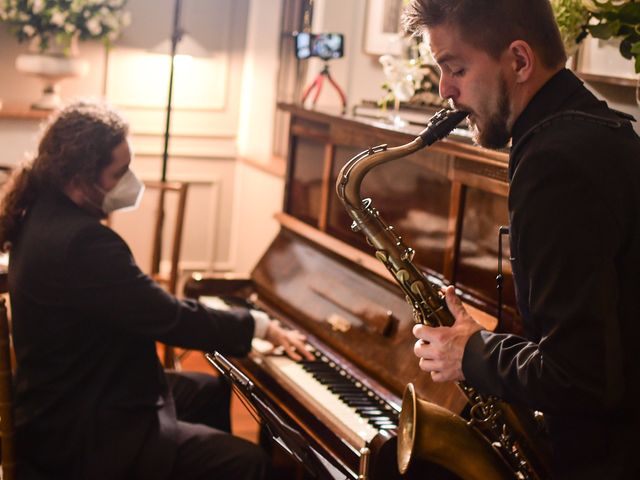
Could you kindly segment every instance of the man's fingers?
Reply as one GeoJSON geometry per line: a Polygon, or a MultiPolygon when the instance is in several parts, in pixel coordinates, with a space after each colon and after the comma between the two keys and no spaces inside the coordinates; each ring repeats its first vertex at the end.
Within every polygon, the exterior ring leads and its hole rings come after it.
{"type": "Polygon", "coordinates": [[[453,316],[457,318],[461,314],[466,312],[462,303],[459,297],[455,293],[455,288],[452,286],[448,286],[445,290],[445,298],[447,305],[453,316]]]}
{"type": "Polygon", "coordinates": [[[418,324],[413,327],[412,332],[416,338],[423,340],[427,342],[432,342],[438,334],[435,330],[437,330],[436,328],[427,326],[422,324],[418,324]]]}
{"type": "Polygon", "coordinates": [[[302,355],[300,358],[301,360],[303,355],[307,360],[313,360],[314,358],[313,354],[307,350],[305,342],[298,338],[295,339],[291,341],[296,350],[302,355]]]}
{"type": "Polygon", "coordinates": [[[289,357],[297,361],[302,360],[303,356],[309,360],[313,360],[314,358],[312,354],[306,349],[306,336],[297,331],[285,332],[282,342],[285,351],[289,357]]]}
{"type": "Polygon", "coordinates": [[[442,363],[438,361],[427,358],[421,358],[419,362],[419,368],[425,371],[430,372],[438,371],[442,369],[442,363]]]}
{"type": "Polygon", "coordinates": [[[289,345],[291,346],[285,348],[285,351],[287,355],[288,356],[292,359],[296,361],[298,361],[302,360],[302,358],[293,345],[289,345]]]}

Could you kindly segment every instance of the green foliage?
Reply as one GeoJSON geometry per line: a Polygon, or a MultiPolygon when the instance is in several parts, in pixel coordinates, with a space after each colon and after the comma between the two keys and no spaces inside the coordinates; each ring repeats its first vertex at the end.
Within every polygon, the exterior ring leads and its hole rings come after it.
{"type": "Polygon", "coordinates": [[[597,9],[591,12],[592,16],[598,23],[590,24],[586,26],[587,32],[595,38],[607,40],[613,38],[620,39],[620,44],[619,48],[621,55],[625,58],[635,60],[635,69],[636,73],[640,73],[640,2],[636,1],[630,1],[622,3],[609,0],[605,2],[596,2],[597,9]]]}
{"type": "Polygon", "coordinates": [[[611,39],[620,41],[619,49],[623,57],[635,61],[635,72],[640,74],[640,0],[550,0],[568,54],[572,54],[580,41],[589,34],[595,38],[606,40],[611,39]]]}
{"type": "Polygon", "coordinates": [[[577,49],[578,43],[583,39],[586,34],[585,26],[589,20],[590,13],[583,4],[581,0],[551,0],[552,7],[560,30],[567,55],[573,55],[577,49]]]}

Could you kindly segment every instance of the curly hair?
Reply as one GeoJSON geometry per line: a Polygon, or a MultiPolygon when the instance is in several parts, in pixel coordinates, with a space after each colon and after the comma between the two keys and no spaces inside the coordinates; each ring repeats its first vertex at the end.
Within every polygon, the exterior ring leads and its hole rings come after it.
{"type": "Polygon", "coordinates": [[[0,204],[0,249],[6,252],[19,233],[24,218],[42,191],[49,190],[63,191],[72,180],[79,180],[91,183],[97,182],[103,170],[112,162],[112,150],[126,139],[128,132],[128,125],[121,115],[108,105],[103,103],[83,100],[72,103],[51,116],[46,125],[40,140],[36,157],[14,173],[3,189],[2,200],[0,204]]]}
{"type": "Polygon", "coordinates": [[[553,68],[566,62],[566,56],[561,36],[549,0],[411,0],[403,13],[402,21],[405,32],[412,34],[420,34],[423,29],[448,24],[457,27],[472,44],[486,52],[494,58],[499,58],[510,43],[518,39],[524,40],[532,46],[538,54],[544,67],[553,68]]]}

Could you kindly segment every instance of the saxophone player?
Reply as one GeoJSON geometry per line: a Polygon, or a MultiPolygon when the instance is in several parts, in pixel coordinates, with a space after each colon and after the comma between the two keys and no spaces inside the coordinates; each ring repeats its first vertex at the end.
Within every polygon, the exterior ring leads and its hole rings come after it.
{"type": "Polygon", "coordinates": [[[414,350],[420,365],[436,381],[463,381],[480,391],[544,413],[552,454],[552,479],[619,479],[640,478],[640,463],[635,459],[640,446],[640,415],[633,402],[640,394],[640,354],[636,344],[640,331],[640,141],[628,117],[600,102],[565,65],[567,56],[548,0],[412,0],[404,15],[405,28],[411,33],[427,33],[432,53],[441,70],[440,93],[455,108],[467,111],[477,144],[494,149],[512,142],[509,164],[509,210],[512,265],[518,305],[525,327],[524,336],[486,331],[466,312],[451,286],[444,292],[447,304],[456,321],[451,327],[414,326],[417,341],[414,350]]]}

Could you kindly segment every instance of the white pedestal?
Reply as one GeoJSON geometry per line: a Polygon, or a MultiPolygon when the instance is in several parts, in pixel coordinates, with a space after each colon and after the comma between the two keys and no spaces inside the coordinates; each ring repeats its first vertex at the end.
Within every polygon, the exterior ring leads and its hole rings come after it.
{"type": "Polygon", "coordinates": [[[65,78],[83,76],[88,72],[89,66],[87,61],[80,59],[61,56],[41,54],[21,54],[16,59],[15,66],[18,71],[26,74],[36,76],[44,82],[43,96],[31,106],[36,109],[50,110],[57,108],[61,103],[59,83],[65,78]]]}

